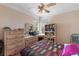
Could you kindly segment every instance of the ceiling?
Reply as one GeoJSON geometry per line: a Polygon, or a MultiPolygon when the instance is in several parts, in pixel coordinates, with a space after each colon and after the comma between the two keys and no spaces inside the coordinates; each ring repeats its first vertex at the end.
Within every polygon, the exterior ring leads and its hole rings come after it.
{"type": "Polygon", "coordinates": [[[13,9],[17,10],[21,12],[29,15],[35,18],[36,20],[40,14],[42,17],[42,19],[47,20],[45,19],[50,19],[48,18],[52,16],[53,17],[55,15],[62,13],[69,12],[75,10],[79,10],[79,4],[77,3],[58,3],[55,5],[49,8],[50,13],[48,13],[38,14],[38,4],[40,3],[6,3],[1,5],[4,5],[13,9]]]}

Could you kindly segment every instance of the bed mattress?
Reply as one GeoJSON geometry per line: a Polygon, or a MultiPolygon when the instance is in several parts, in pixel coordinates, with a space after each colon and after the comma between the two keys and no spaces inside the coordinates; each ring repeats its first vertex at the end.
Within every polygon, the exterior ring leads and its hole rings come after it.
{"type": "Polygon", "coordinates": [[[52,44],[54,43],[48,40],[43,40],[38,42],[34,44],[32,45],[34,46],[24,48],[21,52],[21,55],[26,56],[57,56],[62,54],[63,48],[64,47],[63,44],[57,43],[52,44]]]}
{"type": "Polygon", "coordinates": [[[26,47],[21,51],[21,55],[24,56],[79,56],[79,44],[64,44],[58,43],[54,43],[51,41],[47,40],[43,40],[41,41],[40,41],[36,43],[35,43],[31,46],[30,47],[26,47]]]}

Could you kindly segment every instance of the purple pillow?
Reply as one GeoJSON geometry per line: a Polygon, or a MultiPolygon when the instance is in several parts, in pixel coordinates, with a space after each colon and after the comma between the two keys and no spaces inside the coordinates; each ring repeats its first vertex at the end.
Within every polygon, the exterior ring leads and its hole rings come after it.
{"type": "Polygon", "coordinates": [[[63,54],[61,55],[66,56],[70,56],[75,54],[79,54],[79,44],[69,44],[71,45],[67,45],[64,47],[63,54]]]}

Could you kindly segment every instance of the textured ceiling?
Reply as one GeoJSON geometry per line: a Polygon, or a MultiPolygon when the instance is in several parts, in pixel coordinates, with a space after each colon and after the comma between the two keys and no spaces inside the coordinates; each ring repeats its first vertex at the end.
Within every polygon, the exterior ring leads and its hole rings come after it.
{"type": "Polygon", "coordinates": [[[12,8],[19,11],[29,15],[35,18],[36,20],[40,14],[41,15],[43,19],[49,19],[49,17],[62,13],[69,12],[75,10],[79,10],[79,4],[77,3],[57,3],[56,5],[49,8],[50,13],[48,13],[38,14],[38,4],[40,3],[11,3],[7,4],[8,3],[4,4],[1,4],[6,6],[12,8]]]}

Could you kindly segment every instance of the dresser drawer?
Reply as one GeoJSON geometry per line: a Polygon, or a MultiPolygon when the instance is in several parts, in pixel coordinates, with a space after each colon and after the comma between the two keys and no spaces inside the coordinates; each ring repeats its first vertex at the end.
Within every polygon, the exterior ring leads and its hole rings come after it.
{"type": "Polygon", "coordinates": [[[18,52],[17,48],[13,48],[15,49],[6,49],[6,55],[13,55],[17,53],[18,53],[18,52]]]}

